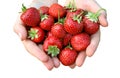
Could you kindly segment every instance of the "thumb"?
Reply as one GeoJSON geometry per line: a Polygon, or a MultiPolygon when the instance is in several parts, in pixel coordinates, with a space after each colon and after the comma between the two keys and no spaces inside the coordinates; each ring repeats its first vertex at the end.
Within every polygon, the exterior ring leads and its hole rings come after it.
{"type": "MultiPolygon", "coordinates": [[[[88,11],[90,11],[94,13],[95,13],[102,8],[101,7],[95,0],[88,0],[88,1],[84,3],[85,7],[84,9],[88,11]]],[[[107,27],[108,26],[107,15],[106,11],[102,11],[99,13],[101,13],[99,17],[99,21],[102,26],[107,27]]]]}
{"type": "Polygon", "coordinates": [[[23,24],[21,20],[20,21],[20,16],[18,16],[18,17],[15,24],[13,28],[14,32],[19,36],[21,40],[25,40],[27,36],[27,32],[26,29],[23,24]]]}
{"type": "Polygon", "coordinates": [[[102,26],[107,27],[108,26],[107,15],[105,11],[103,11],[99,17],[99,21],[102,26]]]}

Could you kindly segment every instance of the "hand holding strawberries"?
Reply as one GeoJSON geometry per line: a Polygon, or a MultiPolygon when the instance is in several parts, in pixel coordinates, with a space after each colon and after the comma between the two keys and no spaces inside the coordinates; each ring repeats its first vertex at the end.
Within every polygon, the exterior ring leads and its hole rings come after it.
{"type": "MultiPolygon", "coordinates": [[[[59,60],[62,62],[62,64],[69,66],[70,65],[71,67],[80,66],[82,65],[86,57],[86,55],[88,56],[92,56],[94,53],[98,45],[100,37],[100,32],[98,28],[96,29],[92,29],[89,27],[87,27],[89,23],[87,22],[83,22],[81,19],[89,21],[86,17],[83,17],[83,13],[80,11],[73,13],[69,13],[63,9],[61,9],[61,6],[56,6],[58,4],[54,4],[58,10],[60,11],[56,12],[57,11],[52,8],[52,9],[48,11],[49,7],[42,7],[42,10],[40,7],[38,11],[38,12],[37,12],[33,12],[36,14],[28,14],[27,17],[30,15],[36,15],[36,17],[33,17],[32,18],[32,19],[27,20],[27,22],[26,24],[23,20],[18,20],[15,25],[14,29],[16,33],[20,36],[25,47],[28,51],[31,54],[36,57],[44,63],[44,64],[49,70],[53,68],[54,67],[59,67],[60,63],[59,64],[59,60]],[[58,19],[56,18],[61,18],[65,16],[66,12],[67,12],[67,16],[64,22],[64,24],[59,23],[52,24],[58,19]],[[46,54],[46,52],[51,55],[54,56],[58,56],[56,55],[59,54],[59,59],[58,61],[57,57],[54,57],[52,58],[46,54]],[[63,48],[70,43],[71,45],[74,48],[72,49],[71,47],[63,48]],[[88,32],[86,31],[90,29],[92,30],[96,30],[95,31],[91,33],[88,32]],[[42,18],[39,20],[35,18],[38,17],[42,18]],[[36,23],[35,19],[34,21],[32,21],[34,18],[38,21],[36,23]],[[38,14],[38,13],[39,11],[40,15],[41,16],[37,16],[38,14]],[[83,33],[83,28],[84,30],[86,33],[83,33]],[[81,45],[79,44],[84,43],[86,44],[81,45]],[[38,24],[39,21],[41,21],[42,22],[38,24]],[[71,21],[71,24],[69,24],[69,21],[71,21]],[[83,27],[83,25],[86,25],[86,27],[83,27]],[[79,41],[80,39],[85,41],[79,41]],[[26,26],[28,31],[26,31],[26,26]],[[72,29],[77,29],[76,31],[72,29]],[[54,15],[54,13],[57,13],[57,14],[54,15]],[[47,22],[50,20],[51,22],[47,22]],[[41,45],[39,44],[43,44],[43,46],[41,45]],[[41,14],[42,12],[43,16],[41,14]],[[29,20],[31,21],[29,22],[28,22],[29,20]],[[49,33],[47,33],[47,36],[46,33],[47,32],[49,33]],[[86,34],[87,32],[89,34],[86,34]],[[40,41],[40,42],[37,41],[41,40],[40,41]],[[75,15],[78,14],[80,15],[75,15]],[[36,26],[39,25],[41,26],[36,26]],[[48,31],[52,31],[50,32],[49,32],[48,31]],[[78,45],[80,46],[75,46],[78,45]],[[83,46],[85,47],[80,47],[83,46]],[[70,59],[72,60],[67,60],[70,59]],[[54,21],[53,19],[54,17],[54,21]],[[55,30],[56,28],[56,32],[55,30]],[[36,40],[36,44],[35,42],[36,40]],[[46,8],[48,9],[45,9],[46,8]],[[52,10],[54,11],[51,11],[52,10]],[[49,14],[50,13],[52,14],[49,14]],[[52,18],[52,21],[51,20],[52,18]],[[63,26],[64,25],[64,28],[63,26]],[[78,27],[75,27],[76,26],[78,27]],[[71,27],[71,30],[70,28],[71,27]]],[[[75,4],[77,5],[71,10],[75,11],[75,7],[80,8],[84,10],[89,11],[95,13],[100,9],[100,7],[95,1],[91,0],[75,0],[75,4]]],[[[105,11],[99,11],[101,12],[99,18],[99,24],[104,25],[102,26],[107,26],[107,21],[105,15],[106,17],[105,11]]],[[[66,3],[68,3],[72,0],[66,0],[66,3]]],[[[71,8],[71,5],[68,6],[71,8]]],[[[54,5],[50,6],[53,7],[53,6],[54,5]]],[[[69,11],[69,8],[68,9],[69,11]]]]}

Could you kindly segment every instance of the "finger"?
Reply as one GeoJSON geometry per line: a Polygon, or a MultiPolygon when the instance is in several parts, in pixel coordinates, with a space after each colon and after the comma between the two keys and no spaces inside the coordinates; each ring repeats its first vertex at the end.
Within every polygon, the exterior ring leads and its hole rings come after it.
{"type": "Polygon", "coordinates": [[[76,65],[75,63],[69,66],[71,69],[74,69],[76,65]]]}
{"type": "Polygon", "coordinates": [[[86,51],[86,55],[90,57],[94,54],[98,46],[100,39],[100,29],[98,32],[91,36],[91,40],[90,44],[87,48],[86,51]]]}
{"type": "Polygon", "coordinates": [[[76,61],[76,65],[80,67],[82,66],[85,60],[86,56],[86,55],[85,51],[83,51],[79,53],[77,58],[76,61]]]}
{"type": "Polygon", "coordinates": [[[21,20],[20,21],[20,16],[18,16],[18,17],[15,24],[13,28],[15,33],[19,36],[21,40],[25,40],[27,36],[27,32],[25,27],[24,26],[21,20]]]}
{"type": "Polygon", "coordinates": [[[46,67],[48,70],[52,70],[54,66],[54,64],[53,60],[49,57],[47,62],[43,62],[43,63],[46,67]]]}
{"type": "Polygon", "coordinates": [[[34,7],[39,8],[41,6],[49,6],[53,4],[53,3],[57,3],[59,1],[57,0],[33,0],[31,4],[30,3],[30,7],[34,7]]]}
{"type": "Polygon", "coordinates": [[[37,58],[41,61],[44,62],[48,61],[48,57],[45,52],[41,49],[33,42],[29,40],[24,40],[23,43],[27,51],[31,54],[37,58]]]}
{"type": "MultiPolygon", "coordinates": [[[[85,10],[90,11],[95,13],[102,8],[101,7],[95,0],[86,0],[88,1],[84,2],[84,6],[83,9],[85,6],[85,10]]],[[[108,22],[106,17],[107,17],[106,11],[102,11],[100,12],[101,14],[99,17],[99,21],[101,25],[105,27],[108,26],[108,22]]]]}
{"type": "Polygon", "coordinates": [[[107,27],[108,26],[107,15],[105,11],[103,11],[99,17],[99,21],[102,26],[107,27]]]}
{"type": "Polygon", "coordinates": [[[56,57],[51,58],[53,59],[54,66],[57,68],[60,66],[60,62],[58,58],[56,57]]]}

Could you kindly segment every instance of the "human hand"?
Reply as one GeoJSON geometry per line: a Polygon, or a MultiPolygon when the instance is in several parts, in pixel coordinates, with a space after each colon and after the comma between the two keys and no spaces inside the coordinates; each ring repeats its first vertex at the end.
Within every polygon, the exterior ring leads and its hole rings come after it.
{"type": "MultiPolygon", "coordinates": [[[[78,67],[82,66],[85,60],[86,56],[87,56],[91,57],[95,52],[98,46],[100,39],[100,29],[98,32],[92,35],[91,36],[91,42],[87,48],[86,49],[86,50],[79,53],[77,58],[75,62],[76,63],[70,66],[72,68],[74,68],[76,66],[80,66],[78,67]]],[[[75,0],[76,7],[79,8],[83,9],[84,10],[90,11],[94,13],[98,11],[100,8],[101,10],[101,6],[94,0],[75,0]]],[[[106,17],[107,15],[105,11],[101,11],[101,16],[100,14],[99,19],[100,25],[102,25],[103,27],[107,27],[108,25],[108,23],[106,17]]],[[[70,1],[72,0],[66,0],[66,6],[70,1]]]]}
{"type": "MultiPolygon", "coordinates": [[[[25,27],[23,23],[20,18],[21,13],[18,17],[16,22],[14,26],[14,31],[17,33],[26,49],[30,54],[37,58],[46,66],[48,70],[50,70],[54,67],[57,67],[55,68],[59,67],[60,63],[58,59],[55,57],[52,58],[50,57],[43,51],[42,47],[43,46],[39,44],[39,45],[36,44],[30,40],[27,39],[27,32],[25,27]]],[[[47,0],[42,1],[44,0],[33,0],[33,1],[30,6],[32,6],[38,8],[43,5],[49,6],[50,5],[53,3],[57,2],[57,0],[51,0],[53,1],[47,0]]]]}

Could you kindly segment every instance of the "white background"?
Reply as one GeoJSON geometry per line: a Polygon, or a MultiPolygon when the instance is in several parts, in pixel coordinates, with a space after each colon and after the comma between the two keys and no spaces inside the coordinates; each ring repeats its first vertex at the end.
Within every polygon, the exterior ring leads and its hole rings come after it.
{"type": "MultiPolygon", "coordinates": [[[[21,7],[21,4],[24,3],[25,5],[29,5],[31,1],[32,0],[2,0],[4,1],[0,2],[0,78],[120,78],[120,73],[119,75],[120,69],[120,25],[120,11],[119,6],[120,8],[119,0],[97,0],[97,1],[102,7],[107,9],[108,19],[109,23],[109,27],[105,28],[101,27],[101,40],[98,48],[96,52],[93,57],[89,58],[87,58],[83,66],[81,67],[76,67],[75,69],[71,69],[68,67],[62,66],[62,65],[58,68],[51,71],[48,71],[40,61],[34,57],[29,54],[25,49],[19,38],[13,31],[13,26],[21,7]]],[[[61,4],[63,0],[61,0],[60,2],[61,4]]]]}

